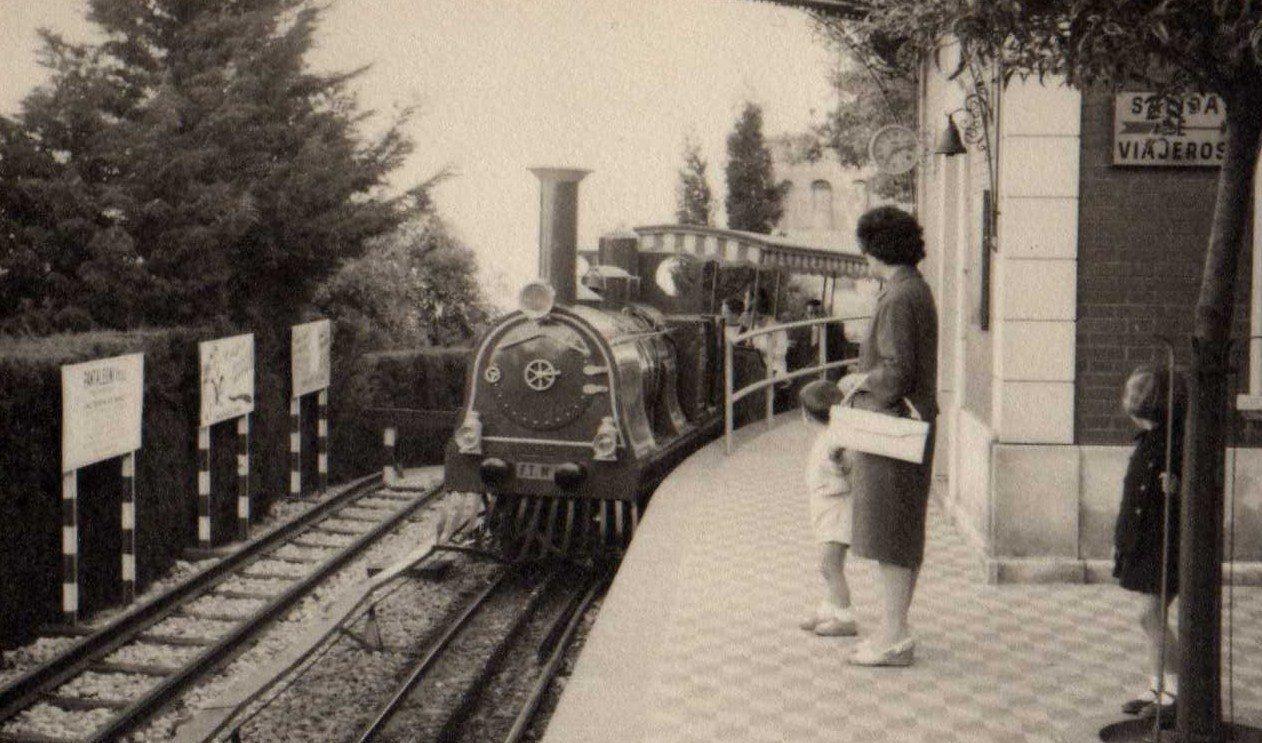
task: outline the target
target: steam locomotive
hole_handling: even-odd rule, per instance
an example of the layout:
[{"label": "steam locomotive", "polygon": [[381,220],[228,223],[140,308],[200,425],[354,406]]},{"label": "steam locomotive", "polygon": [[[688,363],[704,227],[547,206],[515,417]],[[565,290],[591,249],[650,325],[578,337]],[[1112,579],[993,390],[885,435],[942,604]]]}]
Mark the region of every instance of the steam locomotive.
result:
[{"label": "steam locomotive", "polygon": [[[541,182],[540,277],[523,288],[517,309],[494,325],[478,342],[468,371],[463,409],[446,453],[445,472],[448,489],[485,494],[488,504],[488,524],[503,550],[522,556],[597,555],[618,551],[628,543],[649,494],[677,462],[718,435],[722,422],[724,327],[714,307],[724,262],[703,260],[700,280],[685,281],[680,245],[664,245],[660,235],[652,244],[631,232],[605,236],[577,282],[577,187],[587,170],[533,169]],[[737,387],[766,372],[757,350],[741,347],[733,366]],[[743,260],[748,245],[736,243]],[[732,261],[750,271],[747,260]]]},{"label": "steam locomotive", "polygon": [[448,488],[488,494],[491,531],[509,548],[527,554],[588,554],[619,550],[628,543],[648,495],[674,464],[718,433],[722,405],[716,384],[722,361],[722,330],[716,317],[673,312],[688,300],[648,291],[643,278],[654,276],[669,255],[639,252],[634,234],[604,237],[581,286],[576,280],[576,228],[577,186],[586,170],[534,169],[541,182],[540,281],[528,283],[521,292],[519,308],[490,329],[478,343],[469,370],[462,416],[446,452],[446,480]]}]

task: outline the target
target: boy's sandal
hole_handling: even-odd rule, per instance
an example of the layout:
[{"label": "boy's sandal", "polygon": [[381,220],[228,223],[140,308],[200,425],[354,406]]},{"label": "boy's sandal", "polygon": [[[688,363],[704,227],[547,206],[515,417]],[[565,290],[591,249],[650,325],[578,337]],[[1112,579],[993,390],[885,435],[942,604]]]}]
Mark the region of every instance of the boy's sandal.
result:
[{"label": "boy's sandal", "polygon": [[909,637],[904,640],[882,649],[875,649],[868,643],[861,643],[848,659],[849,664],[868,667],[904,667],[909,666],[913,663],[915,642],[913,638]]},{"label": "boy's sandal", "polygon": [[1121,709],[1124,714],[1137,715],[1144,711],[1149,707],[1155,705],[1155,693],[1150,695],[1129,700],[1122,705]]}]

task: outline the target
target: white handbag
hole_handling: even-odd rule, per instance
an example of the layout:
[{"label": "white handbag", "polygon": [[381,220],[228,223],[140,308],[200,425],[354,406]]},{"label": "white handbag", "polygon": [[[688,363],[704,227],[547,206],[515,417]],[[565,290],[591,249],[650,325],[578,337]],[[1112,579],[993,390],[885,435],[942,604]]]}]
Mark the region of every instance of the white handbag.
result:
[{"label": "white handbag", "polygon": [[924,461],[930,425],[910,402],[906,401],[914,418],[907,418],[855,408],[850,405],[850,397],[830,410],[829,432],[834,444],[852,450],[920,464]]}]

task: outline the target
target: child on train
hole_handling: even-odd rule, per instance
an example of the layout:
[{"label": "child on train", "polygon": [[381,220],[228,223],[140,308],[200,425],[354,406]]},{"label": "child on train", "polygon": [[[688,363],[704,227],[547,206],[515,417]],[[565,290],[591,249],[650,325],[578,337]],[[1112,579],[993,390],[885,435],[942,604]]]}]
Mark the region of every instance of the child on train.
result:
[{"label": "child on train", "polygon": [[[1166,622],[1165,611],[1177,593],[1179,514],[1177,487],[1182,460],[1186,383],[1183,376],[1166,368],[1145,365],[1134,370],[1124,385],[1122,407],[1140,429],[1124,478],[1122,498],[1115,528],[1115,574],[1122,588],[1142,595],[1139,623],[1145,636],[1151,680],[1149,690],[1123,705],[1124,712],[1148,716],[1161,714],[1163,724],[1172,721],[1177,691],[1177,670],[1179,666],[1179,647]],[[1169,493],[1169,514],[1165,505]]]},{"label": "child on train", "polygon": [[806,463],[805,476],[809,497],[811,525],[815,540],[820,544],[820,569],[826,585],[826,595],[812,615],[800,624],[803,629],[820,636],[853,636],[857,634],[857,625],[852,613],[850,591],[845,575],[845,560],[851,538],[851,504],[848,460],[845,450],[831,445],[827,427],[831,408],[842,401],[842,394],[834,382],[818,380],[804,386],[799,395],[804,417],[817,425],[818,431]]}]

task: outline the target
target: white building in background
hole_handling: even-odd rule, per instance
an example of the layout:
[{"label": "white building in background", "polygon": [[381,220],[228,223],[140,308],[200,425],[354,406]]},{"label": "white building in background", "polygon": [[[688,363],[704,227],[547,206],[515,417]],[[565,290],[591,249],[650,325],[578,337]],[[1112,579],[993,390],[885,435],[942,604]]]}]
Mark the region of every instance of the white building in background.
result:
[{"label": "white building in background", "polygon": [[886,202],[869,194],[866,185],[867,170],[842,166],[833,150],[825,148],[819,156],[812,159],[810,141],[807,137],[786,135],[769,139],[768,147],[772,154],[774,177],[777,181],[788,181],[789,187],[782,201],[783,214],[774,232],[792,240],[819,248],[858,254],[854,236],[856,220],[868,206]]}]

